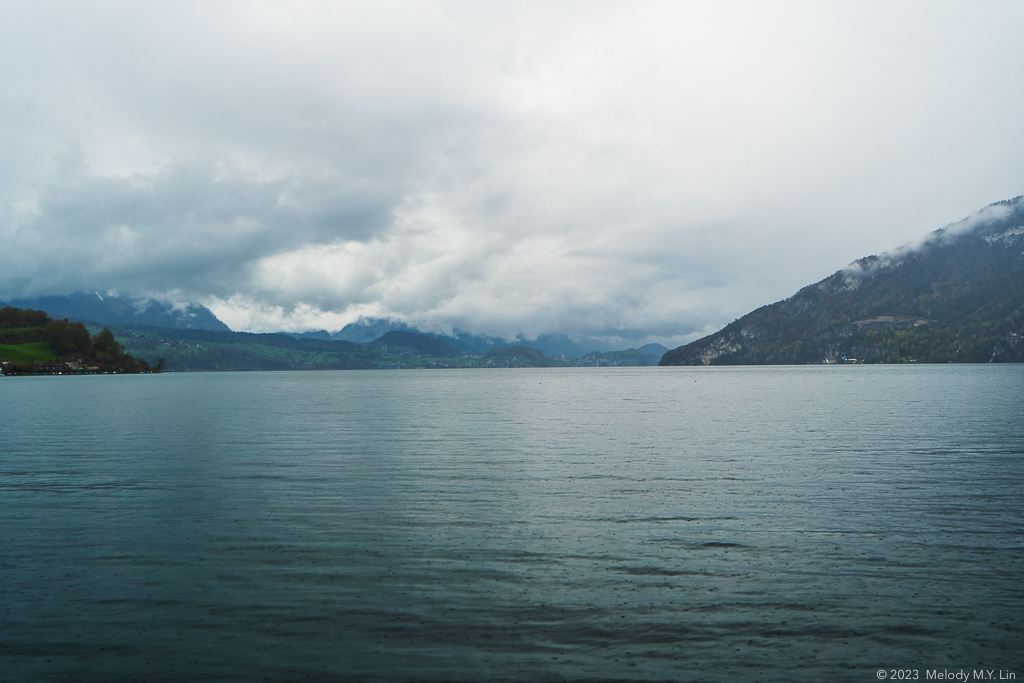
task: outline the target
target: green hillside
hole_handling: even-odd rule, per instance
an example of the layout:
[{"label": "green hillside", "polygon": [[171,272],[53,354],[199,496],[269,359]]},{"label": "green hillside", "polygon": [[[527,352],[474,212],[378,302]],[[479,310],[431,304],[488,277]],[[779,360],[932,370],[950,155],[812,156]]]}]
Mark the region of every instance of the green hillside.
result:
[{"label": "green hillside", "polygon": [[660,365],[756,364],[798,364],[822,362],[830,354],[839,360],[875,363],[1021,362],[1020,336],[1024,331],[1024,196],[990,206],[965,220],[931,234],[922,245],[860,260],[783,301],[757,309],[714,334],[664,354]]},{"label": "green hillside", "polygon": [[371,343],[372,345],[386,347],[397,352],[407,351],[411,355],[421,355],[442,358],[461,356],[465,354],[442,340],[416,333],[405,331],[389,331]]},{"label": "green hillside", "polygon": [[18,363],[42,363],[54,361],[58,359],[57,353],[45,342],[36,342],[30,343],[13,345],[5,344],[0,344],[0,358],[9,360]]},{"label": "green hillside", "polygon": [[6,306],[0,309],[0,371],[3,375],[110,373],[136,373],[150,370],[148,365],[126,353],[109,329],[102,329],[93,337],[84,324],[52,319],[43,311]]}]

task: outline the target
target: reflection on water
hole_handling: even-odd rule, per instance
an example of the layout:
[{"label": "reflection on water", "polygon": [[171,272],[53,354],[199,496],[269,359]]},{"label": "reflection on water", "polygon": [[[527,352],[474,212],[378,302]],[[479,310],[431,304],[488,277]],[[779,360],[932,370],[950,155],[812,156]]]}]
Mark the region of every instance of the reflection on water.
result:
[{"label": "reflection on water", "polygon": [[0,440],[0,665],[16,680],[471,680],[538,679],[735,680],[872,680],[877,668],[1002,669],[1024,678],[1024,506],[1024,366],[856,367],[710,369],[583,369],[162,375],[141,377],[7,378],[0,380],[4,433]]}]

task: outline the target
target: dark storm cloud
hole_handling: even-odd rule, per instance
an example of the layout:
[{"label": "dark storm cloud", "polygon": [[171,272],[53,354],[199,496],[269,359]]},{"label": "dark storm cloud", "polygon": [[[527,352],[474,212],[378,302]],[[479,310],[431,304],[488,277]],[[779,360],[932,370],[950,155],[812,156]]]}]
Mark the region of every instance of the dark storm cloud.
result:
[{"label": "dark storm cloud", "polygon": [[17,228],[7,237],[19,252],[4,274],[28,294],[112,287],[124,283],[143,291],[163,291],[176,288],[227,296],[246,278],[248,265],[266,254],[339,238],[366,239],[388,223],[391,207],[400,197],[390,188],[372,188],[364,182],[289,176],[259,181],[206,160],[178,161],[150,174],[118,178],[88,173],[80,146],[75,145],[58,159],[56,172],[38,194],[36,210],[12,221]]}]

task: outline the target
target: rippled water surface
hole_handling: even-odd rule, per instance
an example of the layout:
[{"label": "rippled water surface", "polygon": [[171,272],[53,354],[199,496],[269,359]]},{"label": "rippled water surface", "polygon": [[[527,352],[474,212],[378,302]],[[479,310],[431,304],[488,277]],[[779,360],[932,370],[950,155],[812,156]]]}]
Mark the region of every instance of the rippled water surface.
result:
[{"label": "rippled water surface", "polygon": [[584,369],[198,374],[126,377],[0,377],[0,679],[17,681],[186,680],[875,680],[877,669],[986,669],[1024,674],[1024,366],[844,367],[713,369]]}]

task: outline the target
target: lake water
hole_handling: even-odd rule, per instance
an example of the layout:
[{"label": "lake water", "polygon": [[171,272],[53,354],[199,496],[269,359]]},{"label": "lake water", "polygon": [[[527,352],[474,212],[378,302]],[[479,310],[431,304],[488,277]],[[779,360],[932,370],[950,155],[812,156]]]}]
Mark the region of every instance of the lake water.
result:
[{"label": "lake water", "polygon": [[1024,675],[1024,365],[310,372],[1,378],[0,387],[0,678],[6,681],[605,680],[876,681],[876,670],[991,670]]}]

